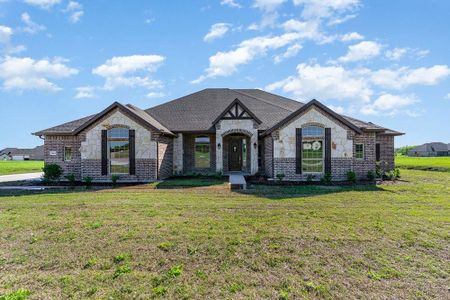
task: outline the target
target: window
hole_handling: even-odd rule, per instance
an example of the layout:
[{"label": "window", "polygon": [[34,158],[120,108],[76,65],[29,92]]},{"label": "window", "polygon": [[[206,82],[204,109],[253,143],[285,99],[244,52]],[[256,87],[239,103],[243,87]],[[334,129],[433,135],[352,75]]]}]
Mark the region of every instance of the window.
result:
[{"label": "window", "polygon": [[364,145],[362,144],[355,144],[355,158],[360,159],[364,159]]},{"label": "window", "polygon": [[64,161],[71,161],[72,159],[72,147],[65,146],[64,149]]},{"label": "window", "polygon": [[110,174],[129,174],[129,130],[126,128],[113,128],[108,131],[109,154],[110,162]]},{"label": "window", "polygon": [[210,138],[207,136],[199,136],[195,138],[195,168],[199,168],[201,169],[210,167]]},{"label": "window", "polygon": [[302,173],[322,173],[324,169],[324,128],[316,126],[310,126],[302,129]]}]

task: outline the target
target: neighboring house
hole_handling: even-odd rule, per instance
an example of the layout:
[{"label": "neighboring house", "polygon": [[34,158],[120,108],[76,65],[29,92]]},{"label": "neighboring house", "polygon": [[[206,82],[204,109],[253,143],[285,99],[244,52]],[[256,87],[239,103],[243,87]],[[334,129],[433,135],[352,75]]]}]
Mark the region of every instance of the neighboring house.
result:
[{"label": "neighboring house", "polygon": [[424,157],[433,156],[449,156],[450,154],[450,144],[447,144],[439,142],[433,142],[431,143],[426,143],[422,145],[416,147],[408,151],[407,155],[410,156],[420,156]]},{"label": "neighboring house", "polygon": [[246,174],[260,174],[274,179],[279,174],[284,174],[284,180],[305,180],[312,174],[317,180],[326,172],[331,172],[334,180],[345,180],[347,171],[353,170],[359,178],[366,178],[367,172],[376,168],[376,161],[383,161],[386,169],[394,169],[394,137],[402,133],[338,114],[315,99],[305,104],[257,89],[224,89],[206,89],[148,109],[142,110],[132,105],[123,105],[116,102],[99,113],[34,133],[45,140],[45,162],[60,164],[66,174],[74,174],[78,180],[88,176],[97,181],[110,180],[112,174],[118,174],[123,181],[149,181],[166,178],[173,175],[200,173],[208,174],[238,172]]},{"label": "neighboring house", "polygon": [[7,148],[0,150],[0,159],[3,160],[44,160],[44,146],[42,145],[43,146],[38,146],[34,148],[29,149],[13,148]]}]

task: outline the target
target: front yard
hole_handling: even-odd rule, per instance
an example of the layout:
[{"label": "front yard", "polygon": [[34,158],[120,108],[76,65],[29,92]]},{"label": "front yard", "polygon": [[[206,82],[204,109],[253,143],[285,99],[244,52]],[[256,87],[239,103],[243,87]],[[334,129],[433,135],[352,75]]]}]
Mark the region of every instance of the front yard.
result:
[{"label": "front yard", "polygon": [[395,163],[397,167],[405,169],[427,170],[440,171],[445,171],[450,172],[450,156],[442,157],[412,157],[397,155],[395,159]]},{"label": "front yard", "polygon": [[26,173],[33,173],[42,172],[42,168],[44,167],[44,162],[42,161],[6,161],[0,160],[0,176],[3,175],[19,174]]},{"label": "front yard", "polygon": [[28,295],[31,299],[100,298],[126,299],[130,298],[225,299],[371,298],[400,299],[422,298],[426,299],[447,298],[450,267],[450,173],[404,170],[401,183],[376,186],[340,187],[286,186],[257,187],[245,193],[230,192],[220,183],[185,189],[155,189],[151,186],[130,187],[107,190],[60,192],[30,195],[0,196],[0,295],[16,292]]}]

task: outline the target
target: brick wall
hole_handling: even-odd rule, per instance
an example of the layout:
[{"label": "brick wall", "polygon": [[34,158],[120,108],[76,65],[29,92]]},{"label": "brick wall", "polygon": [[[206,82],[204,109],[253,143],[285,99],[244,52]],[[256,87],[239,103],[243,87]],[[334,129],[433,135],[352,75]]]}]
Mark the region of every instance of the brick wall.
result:
[{"label": "brick wall", "polygon": [[[353,165],[353,169],[359,179],[367,179],[367,174],[369,170],[375,171],[376,167],[375,145],[376,135],[375,133],[365,133],[361,134],[356,134],[353,138],[353,154],[354,160]],[[364,144],[364,159],[359,159],[355,158],[355,144]]]},{"label": "brick wall", "polygon": [[270,178],[273,177],[273,143],[272,136],[268,136],[264,138],[264,151],[263,149],[264,157],[264,175]]},{"label": "brick wall", "polygon": [[165,136],[158,137],[158,179],[164,179],[169,177],[173,175],[173,139]]},{"label": "brick wall", "polygon": [[[63,170],[63,177],[71,174],[75,175],[77,180],[81,180],[81,160],[80,151],[79,151],[81,143],[84,139],[83,134],[78,136],[46,136],[44,142],[44,160],[45,164],[58,164]],[[64,147],[72,147],[72,157],[71,161],[64,161]],[[57,152],[55,156],[50,155],[50,151]]]},{"label": "brick wall", "polygon": [[[216,149],[215,144],[216,138],[215,134],[189,134],[185,133],[183,136],[183,173],[186,174],[195,172],[197,173],[212,174],[216,173]],[[205,169],[195,168],[195,136],[210,136],[210,167]]]},{"label": "brick wall", "polygon": [[381,163],[381,165],[384,169],[386,172],[395,168],[394,157],[395,159],[394,140],[394,136],[384,135],[377,135],[376,138],[376,143],[380,143],[380,161],[385,162],[386,163]]},{"label": "brick wall", "polygon": [[[136,159],[135,163],[136,165],[136,175],[122,174],[119,175],[119,181],[145,182],[152,181],[156,181],[156,168],[157,166],[156,159]],[[111,175],[101,175],[101,160],[95,159],[82,159],[81,162],[81,172],[82,178],[87,177],[87,176],[92,177],[94,181],[111,181]]]}]

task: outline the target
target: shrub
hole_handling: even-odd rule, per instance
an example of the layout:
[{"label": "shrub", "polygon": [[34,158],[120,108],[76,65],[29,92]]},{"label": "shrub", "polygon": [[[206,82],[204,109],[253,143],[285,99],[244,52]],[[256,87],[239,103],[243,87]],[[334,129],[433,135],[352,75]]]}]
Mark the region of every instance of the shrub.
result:
[{"label": "shrub", "polygon": [[74,186],[75,184],[76,179],[74,174],[70,174],[64,177],[69,181],[69,182],[71,186]]},{"label": "shrub", "polygon": [[46,180],[50,182],[53,181],[57,181],[60,179],[63,172],[62,168],[57,164],[45,164],[44,169],[43,167],[44,176],[43,176],[45,181]]},{"label": "shrub", "polygon": [[399,179],[401,177],[400,174],[400,170],[399,168],[395,168],[394,171],[394,179]]},{"label": "shrub", "polygon": [[325,172],[321,179],[321,181],[323,184],[330,185],[332,181],[332,176],[331,172],[327,171],[328,172]]},{"label": "shrub", "polygon": [[311,182],[312,182],[315,177],[314,175],[309,174],[308,176],[307,174],[307,178],[306,181],[310,183]]},{"label": "shrub", "polygon": [[370,181],[374,181],[375,179],[375,172],[373,170],[369,170],[367,173],[367,179]]},{"label": "shrub", "polygon": [[88,176],[87,176],[83,178],[83,181],[88,187],[91,186],[93,179],[92,177]]},{"label": "shrub", "polygon": [[285,175],[284,173],[278,173],[276,176],[280,182],[284,179]]},{"label": "shrub", "polygon": [[112,175],[111,178],[112,183],[114,187],[117,185],[117,181],[119,180],[120,176],[118,175]]},{"label": "shrub", "polygon": [[354,183],[356,183],[356,173],[354,171],[350,170],[346,173],[347,179],[348,181]]}]

